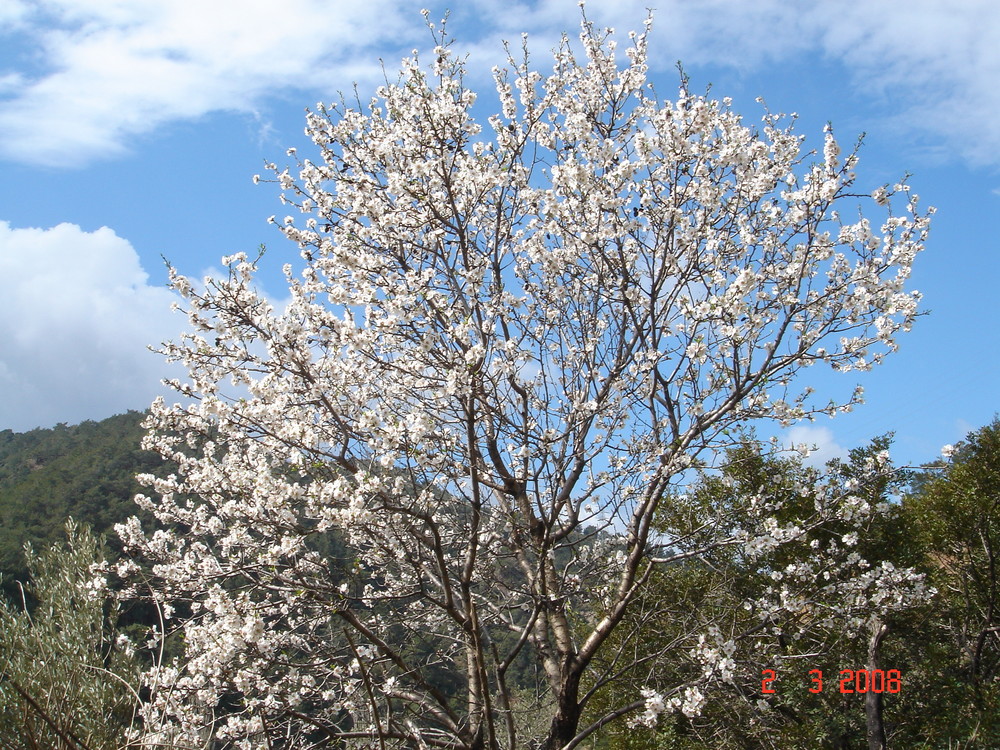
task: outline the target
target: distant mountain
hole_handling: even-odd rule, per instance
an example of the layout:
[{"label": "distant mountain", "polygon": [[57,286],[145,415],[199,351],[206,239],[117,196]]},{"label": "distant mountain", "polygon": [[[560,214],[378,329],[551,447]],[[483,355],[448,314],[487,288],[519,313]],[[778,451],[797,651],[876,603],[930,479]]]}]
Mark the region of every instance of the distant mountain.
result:
[{"label": "distant mountain", "polygon": [[105,533],[112,549],[119,548],[113,526],[136,512],[133,497],[144,489],[134,480],[137,473],[156,471],[164,462],[156,454],[140,449],[143,413],[131,411],[98,422],[90,421],[70,426],[62,424],[50,429],[35,429],[21,434],[8,430],[0,432],[0,571],[3,575],[2,589],[8,595],[17,591],[16,580],[23,580],[26,574],[22,548],[27,540],[37,549],[64,539],[64,525],[67,515],[88,524],[98,533]]}]

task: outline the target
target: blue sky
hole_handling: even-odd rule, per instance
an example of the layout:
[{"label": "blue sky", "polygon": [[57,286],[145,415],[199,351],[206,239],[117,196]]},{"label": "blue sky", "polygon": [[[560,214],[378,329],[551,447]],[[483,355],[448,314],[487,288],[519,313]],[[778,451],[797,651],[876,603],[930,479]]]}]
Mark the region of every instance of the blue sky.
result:
[{"label": "blue sky", "polygon": [[[178,335],[186,321],[171,311],[162,255],[188,276],[211,274],[223,255],[269,245],[265,266],[275,269],[298,254],[266,219],[281,210],[276,186],[251,182],[267,160],[283,164],[290,145],[309,155],[302,111],[357,86],[364,102],[383,79],[380,58],[392,76],[401,57],[432,45],[416,3],[376,0],[361,4],[319,0],[169,0],[4,0],[0,5],[0,428],[27,429],[144,408],[161,389],[166,366],[145,347]],[[997,397],[1000,244],[995,226],[1000,206],[1000,7],[992,0],[822,1],[662,0],[655,4],[651,75],[661,96],[670,97],[677,84],[676,60],[681,60],[695,90],[731,97],[748,120],[760,117],[759,95],[773,111],[799,113],[798,129],[812,147],[822,144],[822,127],[829,120],[845,146],[865,131],[859,184],[873,188],[909,173],[923,203],[938,207],[927,250],[917,262],[912,287],[923,291],[926,315],[901,342],[901,351],[872,373],[824,377],[816,386],[848,393],[858,381],[866,387],[868,403],[852,414],[797,428],[795,439],[817,443],[823,458],[890,430],[897,432],[896,459],[904,463],[932,460],[941,446],[990,421],[1000,405]],[[491,65],[503,63],[502,38],[517,41],[527,31],[535,62],[543,72],[561,31],[577,34],[580,12],[574,0],[525,3],[465,0],[447,24],[459,50],[469,51],[469,84],[489,102]],[[621,34],[641,26],[648,1],[590,0],[587,15]],[[264,288],[277,300],[284,296],[277,275],[264,275]],[[435,20],[444,14],[447,4],[427,3]]]}]

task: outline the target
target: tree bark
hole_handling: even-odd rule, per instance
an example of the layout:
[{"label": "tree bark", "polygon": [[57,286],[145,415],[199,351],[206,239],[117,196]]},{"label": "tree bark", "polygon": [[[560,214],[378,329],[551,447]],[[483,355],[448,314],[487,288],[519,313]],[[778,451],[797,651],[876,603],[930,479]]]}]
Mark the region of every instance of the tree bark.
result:
[{"label": "tree bark", "polygon": [[557,750],[564,747],[574,739],[578,730],[581,711],[579,700],[580,670],[573,665],[565,664],[561,688],[558,694],[557,709],[552,721],[549,732],[544,745],[544,750]]},{"label": "tree bark", "polygon": [[888,630],[888,626],[882,622],[880,618],[875,618],[869,643],[867,666],[869,677],[868,691],[865,695],[865,705],[868,746],[869,750],[888,750],[884,728],[882,694],[871,691],[871,676],[878,667],[878,653],[881,642]]}]

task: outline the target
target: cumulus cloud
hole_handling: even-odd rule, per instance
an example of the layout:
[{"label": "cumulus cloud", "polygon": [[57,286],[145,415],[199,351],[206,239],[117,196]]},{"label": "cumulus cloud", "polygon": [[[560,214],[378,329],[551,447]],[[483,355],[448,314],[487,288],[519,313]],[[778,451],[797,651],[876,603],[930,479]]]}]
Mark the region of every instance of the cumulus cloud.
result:
[{"label": "cumulus cloud", "polygon": [[168,374],[162,357],[147,350],[147,346],[176,336],[185,323],[183,317],[169,312],[175,297],[167,288],[151,286],[132,245],[106,226],[90,233],[73,224],[61,224],[50,229],[12,228],[6,221],[0,225],[0,429],[23,429],[101,417],[127,410],[146,408],[157,393],[164,392],[158,381]]}]

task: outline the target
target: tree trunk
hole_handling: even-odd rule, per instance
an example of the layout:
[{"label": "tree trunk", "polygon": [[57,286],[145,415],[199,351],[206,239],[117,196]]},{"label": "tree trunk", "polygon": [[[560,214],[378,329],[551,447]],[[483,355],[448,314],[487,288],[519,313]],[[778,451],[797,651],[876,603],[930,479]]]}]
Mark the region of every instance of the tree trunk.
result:
[{"label": "tree trunk", "polygon": [[581,711],[579,703],[579,692],[580,670],[567,665],[564,672],[561,689],[558,696],[557,709],[552,721],[548,736],[543,746],[544,750],[558,750],[566,745],[575,737],[578,730]]},{"label": "tree trunk", "polygon": [[887,745],[882,714],[883,710],[882,694],[871,691],[871,676],[878,667],[878,653],[881,642],[888,630],[888,626],[883,623],[880,619],[876,618],[873,623],[871,637],[869,642],[867,666],[869,674],[869,688],[865,696],[865,704],[868,746],[869,750],[887,750]]}]

